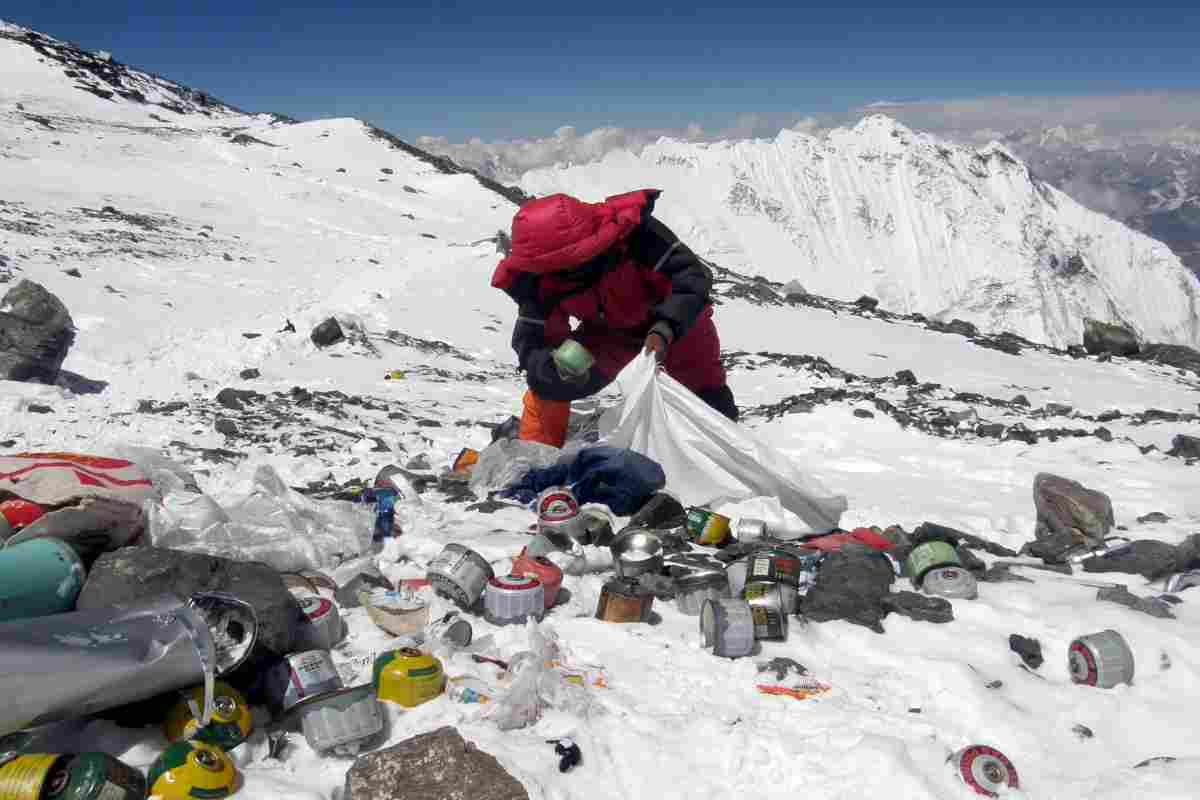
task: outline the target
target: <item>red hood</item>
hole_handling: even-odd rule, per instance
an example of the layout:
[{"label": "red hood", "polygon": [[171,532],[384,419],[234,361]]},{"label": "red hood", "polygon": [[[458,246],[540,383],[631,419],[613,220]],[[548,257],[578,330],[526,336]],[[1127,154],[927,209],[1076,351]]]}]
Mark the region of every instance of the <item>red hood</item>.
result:
[{"label": "red hood", "polygon": [[660,190],[646,189],[610,197],[602,203],[586,203],[566,194],[556,194],[526,203],[514,217],[512,225],[512,253],[500,262],[493,276],[492,285],[497,288],[509,288],[519,272],[543,274],[571,269],[596,257],[630,234],[652,210]]}]

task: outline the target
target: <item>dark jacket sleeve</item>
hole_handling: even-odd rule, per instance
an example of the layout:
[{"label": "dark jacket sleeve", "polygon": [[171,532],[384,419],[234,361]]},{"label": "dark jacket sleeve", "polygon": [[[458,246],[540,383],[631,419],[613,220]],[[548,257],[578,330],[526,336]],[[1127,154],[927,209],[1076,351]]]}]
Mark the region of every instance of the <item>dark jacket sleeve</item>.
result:
[{"label": "dark jacket sleeve", "polygon": [[667,226],[652,216],[631,238],[631,249],[637,261],[650,266],[671,280],[671,294],[653,309],[654,330],[668,329],[672,341],[682,337],[691,327],[705,307],[711,303],[713,275],[706,263],[692,252]]}]

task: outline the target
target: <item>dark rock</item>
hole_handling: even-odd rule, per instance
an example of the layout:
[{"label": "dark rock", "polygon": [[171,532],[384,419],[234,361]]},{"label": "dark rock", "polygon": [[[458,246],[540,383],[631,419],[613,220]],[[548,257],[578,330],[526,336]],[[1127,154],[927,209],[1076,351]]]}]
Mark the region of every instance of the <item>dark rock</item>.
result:
[{"label": "dark rock", "polygon": [[985,423],[977,426],[975,430],[976,435],[982,438],[992,438],[997,439],[1001,438],[1005,430],[1005,426],[1000,423]]},{"label": "dark rock", "polygon": [[1012,573],[1010,569],[1011,565],[1004,563],[997,563],[989,567],[987,571],[978,578],[980,581],[997,583],[1002,582],[1027,582],[1032,583],[1033,581],[1026,577]]},{"label": "dark rock", "polygon": [[224,261],[229,262],[235,261],[234,260],[234,259],[231,255],[227,253],[223,253],[222,257]]},{"label": "dark rock", "polygon": [[1087,726],[1080,724],[1073,725],[1072,731],[1081,739],[1090,739],[1094,737],[1094,732]]},{"label": "dark rock", "polygon": [[312,331],[310,337],[313,343],[318,347],[327,347],[342,341],[345,337],[342,329],[336,318],[331,317],[318,324]]},{"label": "dark rock", "polygon": [[1112,442],[1114,437],[1112,432],[1108,429],[1104,427],[1099,427],[1092,432],[1094,436],[1104,442]]},{"label": "dark rock", "polygon": [[239,435],[239,429],[236,423],[231,419],[223,417],[218,417],[214,424],[214,429],[219,433],[227,437],[235,437]]},{"label": "dark rock", "polygon": [[958,547],[956,550],[962,567],[977,576],[981,575],[987,571],[987,564],[970,550],[965,547]]},{"label": "dark rock", "polygon": [[1156,764],[1165,763],[1172,763],[1178,760],[1174,757],[1168,756],[1159,756],[1144,760],[1136,764],[1134,768],[1142,768]]},{"label": "dark rock", "polygon": [[1169,366],[1200,374],[1200,352],[1187,346],[1166,344],[1148,344],[1141,348],[1140,359]]},{"label": "dark rock", "polygon": [[1176,547],[1178,569],[1182,571],[1196,568],[1200,568],[1200,534],[1193,534],[1187,538]]},{"label": "dark rock", "polygon": [[1157,540],[1139,540],[1131,543],[1129,547],[1101,557],[1090,558],[1081,563],[1085,572],[1098,573],[1120,572],[1140,575],[1148,580],[1154,580],[1177,570],[1178,552],[1175,546]]},{"label": "dark rock", "polygon": [[158,405],[153,400],[140,400],[137,411],[140,413],[161,414],[169,414],[186,409],[189,405],[185,402],[179,401]]},{"label": "dark rock", "polygon": [[1200,437],[1196,437],[1183,434],[1179,434],[1174,437],[1172,441],[1172,447],[1168,454],[1169,455],[1190,459],[1196,459],[1200,458]]},{"label": "dark rock", "polygon": [[929,596],[910,591],[902,591],[897,593],[887,594],[882,599],[882,607],[887,611],[894,612],[918,621],[923,621],[935,623],[946,623],[954,620],[952,604],[944,598],[933,596]]},{"label": "dark rock", "polygon": [[226,592],[250,604],[257,615],[258,625],[257,639],[249,658],[228,680],[240,688],[249,687],[265,664],[291,652],[295,634],[304,617],[297,603],[275,570],[262,563],[237,561],[208,555],[147,546],[125,548],[101,555],[93,565],[77,601],[77,609],[84,610],[124,604],[168,593],[184,597],[203,591]]},{"label": "dark rock", "polygon": [[782,682],[791,674],[802,677],[808,673],[807,669],[800,663],[790,658],[784,657],[775,657],[766,662],[757,664],[758,673],[773,672],[776,680]]},{"label": "dark rock", "polygon": [[665,529],[683,526],[686,522],[686,511],[679,501],[669,494],[658,492],[653,495],[633,516],[630,520],[629,527],[646,527],[654,529]]},{"label": "dark rock", "polygon": [[1004,440],[1009,441],[1020,441],[1030,445],[1035,445],[1038,441],[1038,432],[1031,430],[1021,423],[1017,423],[1007,428],[1004,435]]},{"label": "dark rock", "polygon": [[1037,639],[1029,638],[1013,633],[1009,638],[1010,649],[1021,657],[1022,661],[1030,668],[1036,670],[1044,663],[1044,659],[1040,643]]},{"label": "dark rock", "polygon": [[62,272],[69,277],[81,278],[82,276],[80,271],[76,268],[71,268]]},{"label": "dark rock", "polygon": [[934,328],[942,332],[960,335],[968,338],[972,338],[978,335],[978,329],[974,324],[960,319],[954,319],[949,323],[941,323]]},{"label": "dark rock", "polygon": [[889,561],[876,553],[838,552],[830,554],[821,564],[814,583],[807,594],[800,600],[800,612],[816,622],[841,619],[870,628],[879,634],[884,632],[881,622],[887,612],[882,605],[883,597],[888,596],[895,574]]},{"label": "dark rock", "polygon": [[246,402],[251,402],[258,396],[255,392],[246,390],[240,390],[229,387],[226,387],[219,392],[215,399],[218,404],[225,408],[236,411],[244,410]]},{"label": "dark rock", "polygon": [[946,526],[930,522],[925,522],[914,530],[911,536],[911,541],[914,546],[930,540],[948,541],[955,545],[984,551],[992,555],[1003,557],[1012,557],[1017,555],[1015,551],[979,536]]},{"label": "dark rock", "polygon": [[285,322],[285,326],[278,332],[281,333],[293,333],[297,331],[293,323],[288,318]]},{"label": "dark rock", "polygon": [[516,416],[510,416],[509,418],[492,429],[491,441],[495,442],[499,440],[509,440],[516,439],[519,433],[520,421]]},{"label": "dark rock", "polygon": [[1017,394],[1010,402],[1012,405],[1026,407],[1030,407],[1030,402],[1026,396],[1022,394]]},{"label": "dark rock", "polygon": [[262,334],[254,332],[243,332],[242,334],[243,338],[250,340],[261,338]]},{"label": "dark rock", "polygon": [[504,509],[521,508],[521,506],[496,500],[489,499],[466,506],[466,511],[472,511],[484,514],[491,514]]},{"label": "dark rock", "polygon": [[874,418],[875,414],[869,410],[863,409],[854,409],[853,414],[856,418],[869,419]]},{"label": "dark rock", "polygon": [[385,167],[380,169],[380,172],[387,175],[394,175],[394,170],[391,168]]},{"label": "dark rock", "polygon": [[1140,347],[1136,335],[1128,328],[1118,325],[1106,323],[1092,319],[1084,319],[1084,325],[1083,344],[1088,353],[1092,355],[1109,354],[1123,356],[1132,356],[1138,354]]},{"label": "dark rock", "polygon": [[0,380],[41,382],[51,385],[57,380],[62,363],[74,341],[75,329],[71,316],[62,301],[39,284],[23,279],[6,293],[0,301],[0,344]]},{"label": "dark rock", "polygon": [[1166,523],[1170,521],[1170,517],[1162,512],[1151,512],[1151,513],[1138,517],[1137,522],[1142,524],[1155,523]]},{"label": "dark rock", "polygon": [[1082,345],[1072,344],[1067,347],[1067,352],[1070,357],[1074,359],[1079,359],[1087,356],[1087,350]]},{"label": "dark rock", "polygon": [[347,773],[342,800],[482,800],[529,800],[529,795],[519,782],[502,767],[496,759],[462,738],[457,729],[448,726],[409,738],[391,747],[360,756]]},{"label": "dark rock", "polygon": [[910,370],[902,370],[894,374],[894,378],[899,385],[916,386],[918,381],[914,373]]},{"label": "dark rock", "polygon": [[27,412],[35,414],[46,414],[53,413],[53,408],[49,406],[34,403],[30,403],[27,408]]},{"label": "dark rock", "polygon": [[498,254],[506,256],[511,254],[512,245],[510,235],[506,232],[501,230],[496,233],[495,239],[496,249]]},{"label": "dark rock", "polygon": [[1097,421],[1101,423],[1105,423],[1114,421],[1122,417],[1123,415],[1121,411],[1113,409],[1113,410],[1106,411],[1097,416]]},{"label": "dark rock", "polygon": [[1073,407],[1069,405],[1056,403],[1047,403],[1042,410],[1043,414],[1050,416],[1067,416],[1073,411]]},{"label": "dark rock", "polygon": [[1142,598],[1133,594],[1124,586],[1101,588],[1096,595],[1098,600],[1117,603],[1157,618],[1174,619],[1174,615],[1167,604],[1151,598]]},{"label": "dark rock", "polygon": [[1077,538],[1081,544],[1099,545],[1109,533],[1115,524],[1111,499],[1104,493],[1086,488],[1078,482],[1048,473],[1039,473],[1035,478],[1033,490],[1034,501],[1037,514],[1037,530],[1035,534],[1038,539],[1050,534],[1069,533]]},{"label": "dark rock", "polygon": [[422,453],[413,457],[405,464],[405,468],[409,470],[428,470],[432,468],[427,454]]},{"label": "dark rock", "polygon": [[864,295],[859,298],[855,301],[854,305],[861,309],[872,311],[878,307],[879,302],[876,298]]},{"label": "dark rock", "polygon": [[253,368],[243,370],[239,373],[239,377],[244,380],[252,380],[261,377],[260,370]]},{"label": "dark rock", "polygon": [[1063,563],[1068,552],[1084,542],[1071,531],[1044,532],[1039,528],[1036,540],[1027,544],[1022,548],[1022,552],[1041,559],[1049,564]]},{"label": "dark rock", "polygon": [[796,298],[802,298],[807,296],[808,292],[804,286],[797,280],[793,280],[784,285],[782,292],[785,299]]}]

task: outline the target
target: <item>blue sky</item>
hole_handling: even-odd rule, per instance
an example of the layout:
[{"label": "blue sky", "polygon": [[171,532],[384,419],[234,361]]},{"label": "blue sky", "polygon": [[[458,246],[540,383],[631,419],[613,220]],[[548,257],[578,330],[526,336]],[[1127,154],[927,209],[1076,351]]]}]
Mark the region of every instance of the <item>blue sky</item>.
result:
[{"label": "blue sky", "polygon": [[1200,90],[1200,11],[1145,3],[1116,11],[1093,5],[1057,6],[1005,3],[988,10],[966,2],[882,7],[849,2],[820,7],[751,1],[725,5],[630,2],[497,2],[349,3],[347,7],[303,1],[282,6],[245,0],[211,0],[183,13],[171,2],[5,0],[0,17],[97,49],[111,50],[118,59],[199,88],[247,110],[277,111],[299,118],[357,115],[405,136],[499,139],[546,135],[563,124],[586,130],[608,124],[630,128],[681,128],[693,122],[712,130],[732,125],[739,114],[788,115],[840,111],[877,100],[978,97],[992,95],[1105,95],[1145,89]]}]

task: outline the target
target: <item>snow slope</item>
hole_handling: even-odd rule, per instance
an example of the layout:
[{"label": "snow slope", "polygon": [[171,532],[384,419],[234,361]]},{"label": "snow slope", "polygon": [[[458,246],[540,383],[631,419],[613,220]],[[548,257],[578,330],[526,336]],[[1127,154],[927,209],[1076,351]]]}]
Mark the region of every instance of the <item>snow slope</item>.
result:
[{"label": "snow slope", "polygon": [[[516,206],[467,175],[448,174],[344,119],[290,125],[270,116],[197,108],[160,123],[161,109],[123,98],[107,100],[59,81],[62,67],[23,43],[0,37],[0,272],[41,282],[65,300],[79,328],[64,387],[0,383],[0,449],[109,451],[146,446],[193,471],[202,489],[227,505],[249,495],[256,468],[273,465],[291,486],[340,483],[423,455],[438,471],[464,446],[485,447],[493,424],[516,410],[523,390],[507,341],[515,309],[487,284],[498,255],[488,237],[507,225]],[[1183,593],[1175,621],[1155,619],[1095,599],[1095,589],[1036,575],[1034,584],[984,584],[976,601],[954,601],[956,620],[941,626],[888,617],[885,636],[842,622],[793,626],[787,643],[766,643],[754,658],[726,662],[699,648],[696,620],[661,602],[653,625],[613,626],[592,619],[604,572],[567,577],[570,599],[547,617],[573,662],[605,665],[609,688],[592,690],[588,713],[552,707],[535,727],[504,733],[484,717],[488,709],[439,699],[409,711],[389,706],[389,742],[450,724],[512,771],[534,799],[793,797],[968,798],[943,761],[951,751],[973,742],[995,745],[1016,762],[1028,798],[1192,798],[1200,775],[1195,713],[1200,704],[1200,588]],[[851,501],[843,525],[942,522],[1016,547],[1033,537],[1032,476],[1052,470],[1109,493],[1127,535],[1177,542],[1200,527],[1195,467],[1163,453],[1175,433],[1199,435],[1197,377],[1118,358],[1109,364],[1037,350],[1014,357],[912,324],[800,306],[762,306],[726,295],[717,313],[735,391],[751,426]],[[1106,423],[1114,438],[1070,437],[1027,443],[980,438],[969,429],[941,437],[900,425],[869,402],[846,398],[775,416],[765,410],[796,394],[858,387],[903,369],[942,386],[921,402],[1007,424],[1097,428],[1096,413],[1116,407],[1126,415]],[[526,540],[532,514],[520,508],[485,514],[433,487],[399,506],[405,533],[378,561],[390,577],[417,576],[447,541],[475,546],[501,571]],[[268,758],[261,740],[234,751],[246,779],[241,800],[337,800],[349,761],[315,757],[297,732],[283,759]],[[1139,665],[1136,683],[1108,691],[1073,686],[1066,672],[1066,646],[1073,637],[1111,627],[1128,637]],[[165,744],[157,729],[127,731],[98,721],[71,733],[73,746],[104,749],[145,768]],[[757,694],[756,663],[777,656],[793,657],[833,691],[808,702]],[[360,609],[345,612],[351,635],[334,656],[347,676],[362,680],[364,659],[388,641]],[[1010,632],[1040,638],[1047,660],[1038,677],[1024,671],[1006,644]],[[307,338],[311,326],[333,313],[350,333],[349,341],[320,351]],[[474,620],[477,637],[492,633],[501,658],[527,647],[525,632]],[[581,745],[585,763],[563,775],[545,739],[567,734]],[[821,356],[854,379],[758,352]],[[669,216],[689,193],[670,190],[660,209],[694,243],[703,233]],[[624,188],[653,183],[653,175],[612,159]],[[214,401],[223,386],[256,392],[241,411]],[[446,665],[452,674],[495,675],[460,655]],[[912,395],[905,387],[882,383],[871,390],[896,405]],[[1027,411],[986,403],[1019,393],[1031,400]],[[1113,575],[1140,595],[1156,591],[1136,576]],[[1133,416],[1149,408],[1177,413],[1177,421]],[[1160,754],[1180,759],[1135,770],[1133,764]],[[1150,510],[1170,515],[1167,524],[1137,523]],[[235,436],[215,432],[217,418],[236,422]],[[238,131],[270,144],[233,144]],[[1041,411],[1050,402],[1072,405],[1075,411]]]},{"label": "snow slope", "polygon": [[699,252],[719,265],[783,281],[797,279],[811,292],[850,300],[867,293],[893,311],[968,320],[989,331],[1012,331],[1034,340],[1062,346],[1079,342],[1084,317],[1127,323],[1148,340],[1194,345],[1200,343],[1200,283],[1164,245],[1086,208],[1041,181],[998,143],[977,151],[913,132],[888,117],[877,115],[817,137],[784,130],[775,139],[704,144],[663,139],[639,153],[616,151],[593,163],[527,172],[520,185],[532,194],[564,192],[595,200],[637,184],[666,190],[656,212]]}]

